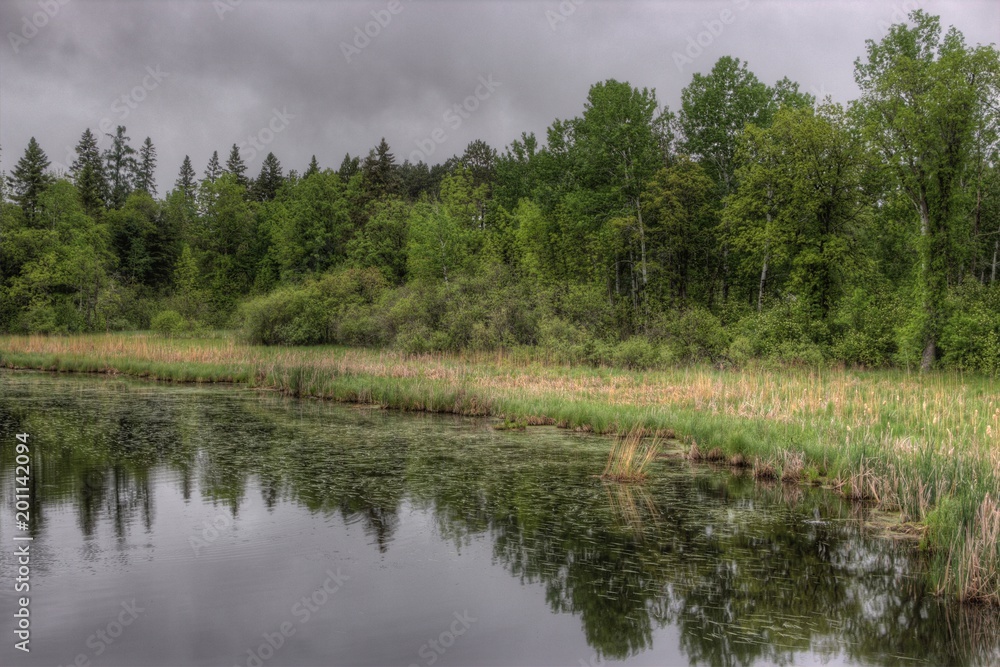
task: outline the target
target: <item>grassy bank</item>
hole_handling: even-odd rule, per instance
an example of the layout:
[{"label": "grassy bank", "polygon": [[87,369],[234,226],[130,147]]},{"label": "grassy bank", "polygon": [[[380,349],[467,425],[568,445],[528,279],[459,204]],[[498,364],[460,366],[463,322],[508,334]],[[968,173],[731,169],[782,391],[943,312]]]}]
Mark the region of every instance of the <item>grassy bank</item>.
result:
[{"label": "grassy bank", "polygon": [[445,355],[406,355],[398,352],[337,348],[273,348],[241,345],[228,338],[181,340],[136,334],[69,337],[0,337],[0,363],[5,367],[112,373],[185,382],[232,382],[304,396],[376,404],[393,408],[494,416],[528,424],[546,423],[602,433],[625,433],[639,426],[661,435],[676,434],[694,456],[751,465],[759,476],[806,482],[825,479],[847,496],[899,512],[903,520],[922,525],[924,545],[933,552],[938,590],[964,600],[1000,603],[1000,510],[997,500],[1000,477],[1000,400],[994,380],[950,374],[913,375],[901,372],[864,372],[840,370],[719,370],[703,367],[641,372],[551,365],[533,359],[531,353]]}]

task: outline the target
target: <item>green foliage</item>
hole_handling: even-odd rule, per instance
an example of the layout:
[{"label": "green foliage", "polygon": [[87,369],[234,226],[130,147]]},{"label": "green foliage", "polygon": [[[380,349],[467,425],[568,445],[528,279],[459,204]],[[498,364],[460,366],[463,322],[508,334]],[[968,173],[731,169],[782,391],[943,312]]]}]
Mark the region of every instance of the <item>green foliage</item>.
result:
[{"label": "green foliage", "polygon": [[704,307],[696,306],[684,310],[669,312],[662,317],[655,333],[656,338],[661,339],[666,348],[668,357],[673,360],[688,362],[716,361],[724,356],[729,345],[729,336],[718,318]]},{"label": "green foliage", "polygon": [[339,344],[396,347],[410,352],[539,348],[549,360],[640,369],[682,363],[748,363],[934,366],[1000,374],[1000,300],[993,294],[1000,259],[1000,168],[997,163],[1000,135],[993,103],[1000,88],[1000,60],[994,47],[967,47],[957,29],[942,33],[937,18],[915,11],[908,25],[895,26],[854,66],[862,97],[847,108],[814,99],[786,78],[768,87],[737,58],[723,57],[683,89],[678,113],[659,106],[655,92],[611,79],[591,85],[579,116],[553,120],[542,140],[526,132],[501,154],[479,139],[438,165],[398,163],[384,138],[364,159],[346,155],[337,172],[321,169],[315,156],[302,176],[284,172],[275,154],[267,154],[256,179],[249,179],[237,145],[223,167],[215,151],[200,183],[186,157],[173,190],[159,200],[152,177],[157,157],[150,138],[134,152],[124,126],[117,127],[103,156],[90,130],[80,138],[71,183],[54,179],[34,138],[8,180],[0,210],[0,329],[57,332],[173,327],[173,311],[192,326],[239,327],[247,340],[271,344]]},{"label": "green foliage", "polygon": [[305,345],[334,343],[360,345],[371,345],[383,342],[378,324],[372,319],[370,311],[372,304],[380,297],[386,286],[381,274],[375,269],[360,270],[348,269],[327,274],[302,284],[281,287],[269,294],[243,303],[237,316],[243,338],[251,343],[267,344]]},{"label": "green foliage", "polygon": [[829,348],[816,340],[809,321],[804,319],[793,303],[783,302],[763,311],[744,317],[732,327],[732,337],[727,356],[736,364],[745,364],[755,359],[796,365],[819,366],[825,364]]},{"label": "green foliage", "polygon": [[995,286],[984,286],[976,282],[968,282],[952,296],[948,305],[950,315],[942,328],[940,343],[943,352],[942,363],[945,367],[994,375],[1000,374],[1000,290]]},{"label": "green foliage", "polygon": [[659,349],[651,343],[646,337],[634,336],[616,345],[610,355],[610,361],[616,366],[631,369],[649,369],[660,363],[661,357]]},{"label": "green foliage", "polygon": [[189,323],[179,312],[172,310],[165,310],[156,314],[152,319],[150,325],[151,330],[158,333],[169,336],[175,336],[186,332],[191,328]]}]

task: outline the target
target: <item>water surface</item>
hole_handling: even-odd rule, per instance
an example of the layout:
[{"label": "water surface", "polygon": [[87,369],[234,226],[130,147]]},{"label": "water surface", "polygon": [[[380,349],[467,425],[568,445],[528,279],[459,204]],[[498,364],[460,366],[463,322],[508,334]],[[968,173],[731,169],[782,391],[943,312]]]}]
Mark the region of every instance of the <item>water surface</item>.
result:
[{"label": "water surface", "polygon": [[[0,596],[2,665],[379,665],[540,665],[989,664],[1000,661],[997,613],[942,603],[924,590],[923,562],[911,545],[865,535],[855,509],[822,490],[759,485],[748,479],[675,460],[659,460],[645,486],[606,484],[599,479],[609,441],[546,427],[511,433],[494,431],[487,420],[409,414],[291,399],[232,387],[175,386],[119,379],[0,372]],[[14,433],[32,434],[32,653],[14,650]]]}]

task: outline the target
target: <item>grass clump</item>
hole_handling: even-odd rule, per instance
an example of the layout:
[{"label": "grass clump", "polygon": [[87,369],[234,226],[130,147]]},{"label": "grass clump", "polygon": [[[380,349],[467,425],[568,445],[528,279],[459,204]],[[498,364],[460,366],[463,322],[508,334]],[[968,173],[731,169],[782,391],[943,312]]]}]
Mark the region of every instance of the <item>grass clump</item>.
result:
[{"label": "grass clump", "polygon": [[655,458],[659,448],[659,439],[655,436],[647,438],[643,428],[633,428],[627,435],[617,437],[612,447],[604,470],[601,476],[603,479],[619,482],[639,482],[647,478],[646,469]]}]

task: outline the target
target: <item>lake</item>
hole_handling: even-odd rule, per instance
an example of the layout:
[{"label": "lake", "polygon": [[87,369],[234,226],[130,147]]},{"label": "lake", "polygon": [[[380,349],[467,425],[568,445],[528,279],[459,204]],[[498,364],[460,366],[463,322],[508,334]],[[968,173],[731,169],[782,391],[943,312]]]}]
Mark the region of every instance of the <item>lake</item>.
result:
[{"label": "lake", "polygon": [[[926,590],[924,561],[913,543],[876,536],[862,527],[863,510],[822,489],[774,485],[669,457],[656,461],[646,484],[610,484],[600,480],[610,440],[548,427],[496,432],[489,420],[397,412],[295,399],[233,387],[158,384],[110,377],[70,376],[0,371],[0,608],[3,626],[0,665],[550,665],[989,664],[1000,660],[997,612],[940,601]],[[31,467],[30,654],[14,649],[17,573],[15,434],[29,433]]]}]

